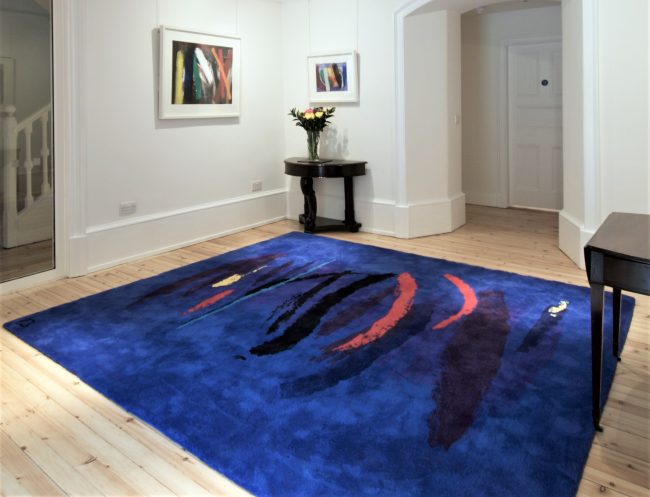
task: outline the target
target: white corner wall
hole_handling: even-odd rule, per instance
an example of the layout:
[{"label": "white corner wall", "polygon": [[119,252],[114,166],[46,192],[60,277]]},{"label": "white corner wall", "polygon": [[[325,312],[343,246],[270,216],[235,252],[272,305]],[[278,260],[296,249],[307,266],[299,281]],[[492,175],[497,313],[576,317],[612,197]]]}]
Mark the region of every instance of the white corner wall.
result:
[{"label": "white corner wall", "polygon": [[[285,134],[285,157],[306,156],[306,134],[287,115],[290,108],[295,107],[303,109],[309,106],[307,78],[307,55],[352,50],[359,51],[360,97],[359,103],[336,103],[330,105],[337,107],[332,123],[321,136],[320,157],[328,157],[368,161],[366,176],[354,178],[356,219],[363,224],[362,230],[384,234],[393,234],[394,180],[395,90],[393,21],[394,1],[358,0],[287,0],[283,5],[283,25],[291,28],[285,34],[283,43],[284,83],[283,127]],[[324,179],[315,181],[319,216],[343,219],[343,179]],[[297,178],[288,179],[289,191],[288,217],[295,220],[303,209],[303,199]]]},{"label": "white corner wall", "polygon": [[465,223],[465,198],[461,191],[460,64],[460,13],[448,10],[439,10],[405,17],[404,23],[405,166],[406,184],[406,205],[397,207],[404,212],[397,214],[403,219],[398,236],[415,237],[452,231]]},{"label": "white corner wall", "polygon": [[[262,0],[137,0],[84,0],[79,6],[82,18],[80,56],[80,124],[84,132],[80,146],[81,167],[85,174],[85,233],[75,241],[75,247],[84,244],[88,263],[72,272],[89,271],[223,234],[282,219],[286,211],[286,185],[283,173],[285,109],[282,100],[284,80],[281,68],[282,21],[281,4]],[[214,119],[159,120],[157,116],[158,60],[158,24],[241,37],[241,114],[239,118]],[[132,216],[120,217],[117,211],[122,201],[137,201],[137,212]],[[251,193],[251,181],[263,182],[263,192]]]},{"label": "white corner wall", "polygon": [[[578,0],[563,0],[563,23],[565,55],[564,62],[565,103],[564,108],[564,207],[560,215],[560,248],[579,266],[584,267],[583,247],[609,213],[616,211],[650,213],[650,171],[648,147],[649,129],[648,24],[650,4],[643,0],[628,0],[621,2]],[[571,63],[569,58],[581,61],[578,76]]]},{"label": "white corner wall", "polygon": [[465,14],[461,17],[462,49],[462,83],[463,135],[462,167],[463,171],[462,188],[466,195],[468,203],[498,207],[508,207],[507,174],[507,156],[504,149],[504,142],[507,138],[507,115],[505,111],[507,104],[507,47],[509,43],[535,42],[541,39],[562,38],[561,5],[554,6],[488,13],[478,15],[473,12]]},{"label": "white corner wall", "polygon": [[650,159],[648,146],[649,124],[648,117],[649,89],[648,68],[649,36],[648,14],[650,3],[646,0],[626,0],[622,2],[599,1],[599,76],[600,99],[599,103],[600,141],[600,165],[602,173],[602,203],[599,215],[601,222],[612,212],[650,213]]},{"label": "white corner wall", "polygon": [[[563,208],[559,216],[559,248],[579,266],[583,258],[582,250],[591,235],[584,225],[586,205],[585,198],[585,151],[593,149],[593,144],[586,148],[585,124],[585,109],[593,109],[593,95],[588,95],[589,102],[585,102],[584,81],[593,81],[593,63],[597,57],[592,36],[585,36],[591,34],[593,21],[590,15],[586,20],[583,9],[583,0],[563,0],[562,9],[563,55]],[[589,62],[585,68],[585,51],[589,52]],[[590,123],[595,126],[593,111],[589,116]],[[585,30],[585,21],[588,25]]]}]

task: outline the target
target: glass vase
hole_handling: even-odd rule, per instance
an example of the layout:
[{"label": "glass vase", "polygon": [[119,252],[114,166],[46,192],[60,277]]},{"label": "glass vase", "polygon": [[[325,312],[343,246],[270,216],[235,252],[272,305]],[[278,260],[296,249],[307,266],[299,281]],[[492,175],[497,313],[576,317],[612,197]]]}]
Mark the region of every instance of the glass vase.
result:
[{"label": "glass vase", "polygon": [[308,158],[311,161],[316,161],[320,160],[318,152],[319,143],[320,131],[311,130],[307,130]]}]

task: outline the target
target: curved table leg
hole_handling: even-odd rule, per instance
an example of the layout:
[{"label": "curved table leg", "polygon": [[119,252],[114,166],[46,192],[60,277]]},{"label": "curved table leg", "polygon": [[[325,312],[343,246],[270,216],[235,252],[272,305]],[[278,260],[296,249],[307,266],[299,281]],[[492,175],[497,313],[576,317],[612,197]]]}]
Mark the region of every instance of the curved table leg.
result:
[{"label": "curved table leg", "polygon": [[304,199],[305,210],[304,215],[304,231],[311,233],[315,232],[317,205],[315,193],[313,186],[313,179],[310,177],[301,177],[300,184]]}]

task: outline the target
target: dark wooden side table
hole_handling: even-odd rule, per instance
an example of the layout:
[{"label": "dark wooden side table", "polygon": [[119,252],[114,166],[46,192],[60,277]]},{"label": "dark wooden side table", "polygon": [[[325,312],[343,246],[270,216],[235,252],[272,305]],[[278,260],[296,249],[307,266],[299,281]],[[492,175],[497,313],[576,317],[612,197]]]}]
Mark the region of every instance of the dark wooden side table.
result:
[{"label": "dark wooden side table", "polygon": [[619,341],[621,310],[621,290],[650,295],[650,215],[622,213],[611,213],[584,248],[586,267],[591,290],[592,389],[593,422],[596,430],[603,431],[600,425],[601,409],[601,395],[603,348],[603,320],[604,286],[613,287],[613,355],[620,361]]},{"label": "dark wooden side table", "polygon": [[[353,177],[365,175],[365,161],[328,160],[313,162],[303,158],[290,158],[285,160],[285,174],[300,177],[301,190],[304,196],[304,214],[300,215],[299,220],[304,226],[304,231],[311,233],[322,231],[345,230],[356,233],[362,225],[355,220],[353,193]],[[343,221],[317,217],[317,204],[315,192],[313,188],[313,179],[314,178],[344,178],[345,215]]]}]

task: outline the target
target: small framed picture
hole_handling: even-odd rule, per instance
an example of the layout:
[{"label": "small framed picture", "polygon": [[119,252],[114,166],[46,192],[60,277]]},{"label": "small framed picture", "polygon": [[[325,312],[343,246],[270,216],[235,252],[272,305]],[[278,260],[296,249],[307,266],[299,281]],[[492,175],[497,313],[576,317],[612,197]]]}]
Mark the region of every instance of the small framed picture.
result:
[{"label": "small framed picture", "polygon": [[359,85],[358,78],[358,67],[357,63],[358,55],[356,51],[343,52],[309,56],[308,61],[309,90],[310,102],[316,103],[345,102],[357,102],[359,98],[358,89]]},{"label": "small framed picture", "polygon": [[160,31],[159,119],[202,118],[238,117],[240,109],[240,39],[161,26]]}]

